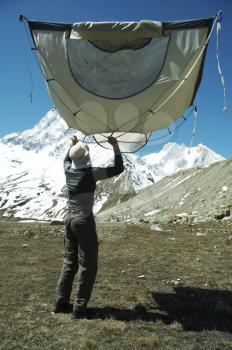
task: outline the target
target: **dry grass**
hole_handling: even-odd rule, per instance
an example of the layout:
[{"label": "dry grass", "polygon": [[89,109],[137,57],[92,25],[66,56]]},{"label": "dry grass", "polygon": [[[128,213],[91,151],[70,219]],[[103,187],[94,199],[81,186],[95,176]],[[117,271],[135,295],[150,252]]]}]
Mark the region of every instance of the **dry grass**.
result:
[{"label": "dry grass", "polygon": [[[72,321],[69,315],[51,315],[50,311],[54,300],[54,291],[62,261],[63,248],[62,227],[43,224],[28,224],[0,221],[0,267],[0,299],[1,303],[0,314],[1,321],[0,330],[0,349],[54,349],[59,350],[85,349],[112,350],[116,349],[137,350],[232,350],[232,279],[231,242],[232,226],[228,224],[211,223],[194,226],[176,225],[164,225],[164,232],[153,232],[147,226],[117,225],[99,225],[100,246],[99,269],[97,279],[89,307],[92,311],[90,318]],[[197,236],[197,231],[206,235]]]}]

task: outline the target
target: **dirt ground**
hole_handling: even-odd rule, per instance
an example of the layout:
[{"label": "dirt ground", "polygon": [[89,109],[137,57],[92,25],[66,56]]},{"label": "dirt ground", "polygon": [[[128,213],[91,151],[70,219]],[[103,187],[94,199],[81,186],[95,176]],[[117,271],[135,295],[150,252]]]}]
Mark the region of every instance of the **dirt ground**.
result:
[{"label": "dirt ground", "polygon": [[[232,238],[232,225],[228,223],[213,222],[194,225],[180,224],[161,224],[162,231],[155,231],[144,225],[114,224],[98,224],[99,246],[99,265],[97,279],[89,306],[91,312],[86,319],[72,320],[68,314],[51,315],[50,311],[54,302],[54,291],[61,267],[63,255],[63,227],[39,223],[26,223],[1,220],[0,225],[0,320],[0,349],[54,349],[58,350],[89,349],[110,350],[114,349],[139,350],[143,349],[152,350],[232,350],[232,262],[231,258]],[[75,298],[75,284],[72,297]]]}]

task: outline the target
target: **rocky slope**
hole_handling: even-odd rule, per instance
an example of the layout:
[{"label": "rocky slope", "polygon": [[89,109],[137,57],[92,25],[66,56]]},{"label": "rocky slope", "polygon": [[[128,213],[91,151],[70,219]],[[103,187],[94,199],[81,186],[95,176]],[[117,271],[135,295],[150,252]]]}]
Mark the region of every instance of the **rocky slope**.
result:
[{"label": "rocky slope", "polygon": [[161,221],[179,221],[179,220],[191,222],[204,221],[215,219],[232,220],[232,157],[204,168],[193,168],[185,171],[181,171],[173,175],[164,178],[158,182],[140,191],[134,198],[123,203],[119,203],[113,208],[101,212],[98,215],[98,221],[140,221],[144,222],[148,221],[152,222]]}]

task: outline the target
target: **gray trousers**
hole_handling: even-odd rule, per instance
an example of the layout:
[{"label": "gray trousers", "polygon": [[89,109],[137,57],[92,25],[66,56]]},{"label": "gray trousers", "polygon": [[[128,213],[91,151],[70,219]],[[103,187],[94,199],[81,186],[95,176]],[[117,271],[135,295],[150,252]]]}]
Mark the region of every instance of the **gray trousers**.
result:
[{"label": "gray trousers", "polygon": [[98,249],[98,244],[95,221],[93,215],[86,221],[80,221],[80,218],[74,216],[74,217],[66,221],[65,227],[64,248],[64,258],[61,272],[56,289],[56,302],[61,303],[69,303],[72,289],[73,281],[76,274],[78,272],[76,301],[74,303],[74,307],[80,309],[85,309],[90,298],[97,271]]}]

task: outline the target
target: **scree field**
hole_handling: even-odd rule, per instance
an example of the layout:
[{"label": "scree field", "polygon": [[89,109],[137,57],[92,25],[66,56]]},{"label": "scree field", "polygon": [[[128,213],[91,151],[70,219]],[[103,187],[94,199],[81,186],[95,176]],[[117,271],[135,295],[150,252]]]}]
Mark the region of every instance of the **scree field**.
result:
[{"label": "scree field", "polygon": [[[170,224],[160,225],[162,231],[155,231],[144,225],[114,224],[98,225],[99,245],[99,269],[91,300],[89,304],[90,312],[87,318],[73,321],[69,314],[52,315],[50,311],[54,302],[54,292],[62,263],[63,253],[63,227],[39,223],[26,223],[1,220],[0,228],[0,349],[40,349],[69,350],[73,349],[126,350],[227,350],[232,349],[232,261],[231,257],[232,239],[232,224],[213,222],[206,224],[189,225],[185,224]],[[75,283],[73,293],[75,296]]]}]

